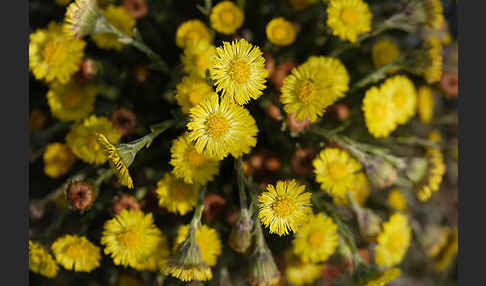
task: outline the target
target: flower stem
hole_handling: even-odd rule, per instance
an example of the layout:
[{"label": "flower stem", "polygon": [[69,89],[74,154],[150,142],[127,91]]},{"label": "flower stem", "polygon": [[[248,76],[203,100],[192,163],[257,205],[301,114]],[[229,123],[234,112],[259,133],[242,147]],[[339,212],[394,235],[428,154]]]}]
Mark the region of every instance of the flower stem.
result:
[{"label": "flower stem", "polygon": [[235,170],[237,174],[237,180],[238,190],[240,202],[240,206],[242,210],[247,208],[248,203],[247,202],[247,196],[245,190],[245,180],[243,170],[243,163],[241,157],[239,158],[235,158]]},{"label": "flower stem", "polygon": [[201,223],[201,219],[204,208],[204,198],[206,191],[207,186],[204,186],[201,190],[199,194],[197,205],[193,215],[193,217],[190,224],[190,228],[194,231],[200,224]]}]

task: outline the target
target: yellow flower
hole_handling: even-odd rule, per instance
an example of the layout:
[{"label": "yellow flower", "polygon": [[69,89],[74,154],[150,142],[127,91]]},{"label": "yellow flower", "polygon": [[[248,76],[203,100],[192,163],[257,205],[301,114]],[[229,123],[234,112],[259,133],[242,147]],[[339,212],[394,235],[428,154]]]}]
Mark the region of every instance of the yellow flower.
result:
[{"label": "yellow flower", "polygon": [[434,36],[430,36],[425,42],[427,62],[426,66],[424,70],[424,77],[428,83],[434,83],[440,81],[442,74],[443,57],[442,56],[442,44],[439,39]]},{"label": "yellow flower", "polygon": [[68,234],[57,239],[51,246],[52,251],[58,263],[68,270],[73,270],[76,272],[90,272],[98,267],[99,267],[101,258],[100,249],[83,236],[71,235]]},{"label": "yellow flower", "polygon": [[401,273],[400,269],[396,268],[386,270],[384,273],[382,273],[376,278],[371,281],[367,282],[364,286],[384,286],[388,284],[390,282],[394,280],[398,277],[399,277]]},{"label": "yellow flower", "polygon": [[126,186],[130,189],[133,189],[133,182],[128,170],[129,164],[123,160],[118,151],[116,147],[110,141],[105,135],[101,134],[96,134],[98,143],[103,150],[107,158],[111,168],[115,173],[119,180],[121,185]]},{"label": "yellow flower", "polygon": [[54,116],[62,121],[73,121],[81,119],[93,112],[97,89],[93,85],[85,84],[87,85],[82,85],[73,80],[66,85],[57,83],[52,84],[47,94],[47,98],[50,109]]},{"label": "yellow flower", "polygon": [[86,44],[82,39],[73,39],[67,36],[62,30],[62,25],[51,22],[47,29],[40,29],[30,35],[29,50],[29,67],[36,79],[43,79],[48,82],[56,80],[65,85],[74,73],[78,71],[84,54],[84,48]]},{"label": "yellow flower", "polygon": [[216,55],[210,68],[210,74],[215,86],[217,92],[222,91],[223,97],[227,97],[235,101],[240,105],[248,103],[252,99],[256,99],[262,94],[262,90],[265,89],[265,82],[269,72],[265,68],[265,60],[261,51],[258,46],[253,46],[244,39],[231,42],[223,42],[223,46],[216,49]]},{"label": "yellow flower", "polygon": [[228,35],[235,33],[238,28],[240,28],[243,23],[244,19],[244,15],[242,10],[231,1],[222,1],[216,5],[212,8],[210,16],[210,20],[212,28],[218,32]]},{"label": "yellow flower", "polygon": [[107,221],[104,225],[104,230],[101,239],[101,244],[105,246],[104,253],[111,256],[116,266],[117,265],[137,267],[139,261],[142,261],[156,249],[160,240],[161,233],[154,223],[152,213],[146,214],[139,210],[128,210],[124,209],[112,219]]},{"label": "yellow flower", "polygon": [[196,184],[187,184],[170,173],[166,173],[162,179],[158,181],[157,186],[156,192],[158,196],[159,200],[159,205],[165,207],[169,212],[173,213],[177,213],[183,215],[192,210],[196,205],[198,197],[200,187]]},{"label": "yellow flower", "polygon": [[[203,225],[196,229],[195,237],[196,243],[200,249],[202,260],[210,266],[216,265],[218,256],[222,253],[222,244],[219,238],[218,234],[216,230],[205,225]],[[178,228],[177,236],[174,243],[174,250],[185,240],[189,230],[189,225],[183,225]]]},{"label": "yellow flower", "polygon": [[299,286],[313,283],[321,276],[324,265],[322,264],[307,263],[303,262],[289,252],[286,255],[286,261],[285,274],[287,281],[294,285]]},{"label": "yellow flower", "polygon": [[194,183],[204,185],[208,182],[213,180],[215,175],[219,174],[219,167],[220,163],[218,160],[212,159],[198,152],[197,151],[193,143],[189,138],[187,134],[185,134],[174,140],[171,149],[171,158],[170,163],[174,168],[172,172],[178,178],[183,179],[185,183],[192,184]]},{"label": "yellow flower", "polygon": [[220,101],[217,93],[212,93],[209,97],[190,110],[190,117],[191,121],[187,125],[189,132],[189,138],[194,142],[197,151],[209,157],[217,159],[222,159],[230,153],[235,157],[237,157],[250,152],[251,148],[256,145],[256,136],[258,132],[255,121],[247,109],[224,99]]},{"label": "yellow flower", "polygon": [[401,124],[405,124],[409,119],[415,115],[417,102],[416,96],[416,90],[413,82],[406,77],[401,75],[398,75],[393,77],[386,80],[380,87],[383,99],[382,100],[390,99],[392,103],[392,112],[394,115],[396,123]]},{"label": "yellow flower", "polygon": [[190,75],[196,76],[205,79],[206,77],[206,71],[210,68],[213,59],[216,54],[216,48],[211,44],[205,41],[197,41],[199,42],[192,43],[186,46],[184,49],[183,55],[181,57],[181,63],[182,61],[184,71]]},{"label": "yellow flower", "polygon": [[209,43],[212,42],[212,36],[209,30],[205,24],[201,21],[197,19],[193,19],[185,22],[181,24],[178,28],[176,32],[176,44],[179,48],[183,48],[190,44],[195,43],[201,41],[205,41]]},{"label": "yellow flower", "polygon": [[439,143],[443,140],[442,136],[439,130],[435,129],[428,134],[428,135],[427,139],[434,142]]},{"label": "yellow flower", "polygon": [[258,216],[263,224],[270,229],[270,233],[276,233],[281,236],[289,234],[289,230],[296,232],[307,220],[312,211],[311,206],[311,193],[307,192],[304,192],[305,186],[298,185],[294,179],[290,181],[278,181],[276,185],[267,185],[267,190],[259,195],[258,200],[260,202]]},{"label": "yellow flower", "polygon": [[443,11],[443,7],[441,1],[442,0],[425,0],[424,2],[425,6],[425,10],[427,15],[426,19],[427,17],[426,23],[428,27],[435,30],[440,29],[444,20]]},{"label": "yellow flower", "polygon": [[96,135],[97,133],[104,134],[113,144],[117,144],[121,136],[117,129],[113,125],[106,117],[97,117],[93,115],[85,119],[80,123],[72,127],[71,131],[66,135],[66,143],[74,154],[79,158],[85,162],[92,164],[92,163],[99,164],[106,162],[107,158],[102,147],[98,143]]},{"label": "yellow flower", "polygon": [[162,271],[166,265],[168,258],[170,255],[170,250],[169,246],[168,241],[165,235],[161,234],[159,242],[156,248],[147,256],[138,260],[132,267],[139,271],[150,271],[155,272]]},{"label": "yellow flower", "polygon": [[361,171],[361,164],[349,155],[346,151],[336,148],[325,148],[313,161],[314,172],[316,176],[316,181],[321,184],[321,189],[329,193],[334,198],[337,200],[345,200],[347,203],[347,192],[351,190],[355,187],[356,178],[356,174]]},{"label": "yellow flower", "polygon": [[404,214],[396,213],[389,218],[389,221],[383,223],[382,232],[378,235],[377,240],[378,244],[375,249],[375,261],[378,266],[383,267],[391,267],[400,263],[404,257],[410,244],[411,236],[411,229],[409,225],[407,217]]},{"label": "yellow flower", "polygon": [[418,89],[417,98],[417,102],[418,114],[421,121],[426,124],[430,122],[433,116],[434,109],[435,103],[432,91],[429,87],[425,86],[423,86]]},{"label": "yellow flower", "polygon": [[[360,205],[364,205],[369,195],[369,184],[368,180],[366,176],[363,172],[359,172],[354,176],[354,180],[353,187],[348,190],[350,194],[356,202]],[[339,196],[333,196],[333,200],[334,204],[338,205],[347,206],[349,203],[347,196],[343,197]]]},{"label": "yellow flower", "polygon": [[[101,10],[102,15],[104,16],[107,22],[126,35],[131,37],[133,34],[133,29],[137,23],[126,10],[123,6],[109,5],[105,10]],[[91,35],[93,40],[99,48],[110,50],[121,50],[124,45],[122,42],[118,41],[118,37],[112,33],[99,33]]]},{"label": "yellow flower", "polygon": [[189,113],[190,109],[198,104],[204,99],[208,97],[213,92],[212,88],[208,84],[206,80],[196,75],[183,77],[180,83],[176,87],[176,93],[175,97],[178,103],[181,107],[184,113]]},{"label": "yellow flower", "polygon": [[397,189],[394,189],[390,191],[388,195],[387,202],[390,207],[396,211],[405,211],[407,208],[407,200],[401,190]]},{"label": "yellow flower", "polygon": [[44,171],[46,175],[52,178],[57,178],[67,173],[68,173],[75,161],[75,157],[70,150],[65,144],[59,143],[49,143],[46,147],[43,155],[44,165]]},{"label": "yellow flower", "polygon": [[375,137],[387,137],[390,133],[396,129],[397,125],[395,118],[393,104],[390,97],[390,94],[384,95],[379,88],[373,86],[367,90],[364,98],[362,107],[364,114],[366,125],[369,132]]},{"label": "yellow flower", "polygon": [[284,110],[288,113],[294,114],[295,119],[301,121],[307,119],[311,122],[316,121],[318,116],[322,116],[325,108],[332,104],[338,99],[345,96],[344,92],[348,90],[349,77],[346,69],[342,63],[337,59],[325,57],[310,57],[307,62],[292,70],[290,75],[287,76],[283,81],[281,101],[284,105]]},{"label": "yellow flower", "polygon": [[337,232],[338,228],[331,218],[322,213],[320,213],[310,216],[310,220],[300,228],[293,241],[293,253],[298,256],[303,262],[310,263],[324,262],[334,253],[338,244],[338,236]]},{"label": "yellow flower", "polygon": [[400,49],[396,43],[387,39],[383,39],[374,43],[372,47],[372,58],[373,62],[376,67],[380,67],[392,62],[397,59],[400,55]]},{"label": "yellow flower", "polygon": [[333,35],[339,36],[342,40],[348,40],[353,43],[356,42],[358,36],[365,34],[371,30],[371,25],[372,15],[367,4],[361,0],[330,0],[327,10],[327,24],[333,31]]},{"label": "yellow flower", "polygon": [[449,230],[448,232],[446,244],[444,246],[438,254],[435,260],[434,266],[437,271],[442,271],[448,267],[456,256],[458,251],[458,233],[457,228],[453,230]]},{"label": "yellow flower", "polygon": [[446,170],[443,155],[439,149],[433,148],[427,148],[426,156],[428,165],[427,168],[427,172],[424,176],[419,184],[415,188],[416,195],[420,202],[425,202],[431,197],[432,193],[438,191],[443,178],[444,174]]},{"label": "yellow flower", "polygon": [[288,21],[281,17],[272,19],[267,25],[266,28],[266,35],[269,41],[273,44],[280,46],[286,46],[291,44],[295,41],[296,35],[296,30],[292,23]]},{"label": "yellow flower", "polygon": [[57,275],[59,268],[51,254],[46,250],[38,244],[30,240],[29,241],[29,267],[30,271],[34,272],[49,278],[53,278]]},{"label": "yellow flower", "polygon": [[63,28],[66,33],[74,37],[82,37],[89,34],[93,33],[95,31],[97,22],[102,16],[98,7],[96,0],[76,0],[71,4],[70,4],[66,11],[65,18],[65,24]]}]

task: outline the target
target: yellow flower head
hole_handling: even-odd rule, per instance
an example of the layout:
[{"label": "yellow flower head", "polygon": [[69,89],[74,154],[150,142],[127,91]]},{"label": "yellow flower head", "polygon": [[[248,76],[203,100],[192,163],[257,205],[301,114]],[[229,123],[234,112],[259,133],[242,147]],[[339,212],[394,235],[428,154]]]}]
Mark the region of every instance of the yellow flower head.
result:
[{"label": "yellow flower head", "polygon": [[185,22],[181,24],[178,28],[176,32],[176,44],[179,48],[183,48],[189,45],[200,41],[204,41],[209,43],[212,42],[212,36],[209,30],[205,24],[201,21],[197,19],[193,19]]},{"label": "yellow flower head", "polygon": [[173,213],[177,213],[183,215],[192,210],[196,205],[200,188],[198,184],[187,184],[182,180],[178,179],[173,175],[167,172],[162,179],[158,181],[157,186],[156,192],[158,196],[159,200],[159,205],[166,208],[169,212]]},{"label": "yellow flower head", "polygon": [[430,122],[433,116],[434,109],[435,103],[431,88],[430,88],[426,86],[423,86],[418,89],[417,98],[417,102],[418,114],[421,121],[426,124]]},{"label": "yellow flower head", "polygon": [[[352,188],[348,190],[350,195],[352,196],[354,201],[360,205],[364,205],[369,195],[370,189],[369,183],[367,177],[363,172],[358,172],[354,177],[354,183]],[[344,206],[350,205],[347,196],[333,196],[333,200],[334,204]]]},{"label": "yellow flower head", "polygon": [[458,251],[458,233],[457,228],[453,230],[448,230],[447,238],[446,242],[444,246],[440,251],[435,258],[434,266],[437,271],[442,271],[448,267],[456,256]]},{"label": "yellow flower head", "polygon": [[281,17],[272,19],[267,25],[266,28],[266,35],[269,41],[273,44],[280,46],[286,46],[291,44],[295,41],[296,35],[296,30],[292,23],[288,21]]},{"label": "yellow flower head", "polygon": [[109,164],[111,168],[115,173],[119,180],[121,185],[126,186],[130,189],[133,189],[133,182],[128,169],[130,162],[125,162],[119,153],[116,146],[112,144],[108,138],[104,134],[96,134],[98,144],[100,145],[108,159]]},{"label": "yellow flower head", "polygon": [[112,144],[117,144],[121,136],[117,129],[113,125],[106,117],[98,117],[92,115],[73,127],[66,137],[66,142],[76,156],[85,162],[92,164],[92,163],[99,164],[106,162],[107,158],[102,147],[97,140],[96,133],[104,134]]},{"label": "yellow flower head", "polygon": [[[205,225],[203,225],[196,229],[195,237],[196,243],[200,249],[202,260],[210,266],[216,265],[218,256],[222,253],[222,244],[220,239],[216,230]],[[179,227],[176,238],[174,244],[174,250],[185,240],[189,230],[189,225],[184,225]]]},{"label": "yellow flower head", "polygon": [[385,95],[378,87],[374,86],[367,90],[364,98],[362,107],[364,114],[366,125],[370,133],[375,137],[387,137],[390,133],[396,129],[397,125],[395,118],[393,104],[390,97],[390,93]]},{"label": "yellow flower head", "polygon": [[135,265],[132,265],[132,267],[139,271],[149,271],[154,272],[163,271],[163,270],[167,263],[168,258],[170,255],[170,250],[167,237],[161,233],[159,242],[156,248],[150,254],[145,257],[138,260]]},{"label": "yellow flower head", "polygon": [[192,75],[183,77],[180,83],[176,87],[176,93],[175,97],[178,103],[181,107],[184,113],[189,113],[190,109],[198,104],[204,99],[208,97],[213,92],[212,88],[208,84],[206,80],[196,75]]},{"label": "yellow flower head", "polygon": [[270,233],[276,233],[281,236],[289,234],[290,230],[296,232],[307,220],[312,211],[311,206],[311,193],[307,192],[304,192],[305,186],[297,184],[295,180],[289,181],[278,181],[276,185],[267,185],[267,190],[259,195],[258,200],[260,202],[258,216],[263,224],[270,229]]},{"label": "yellow flower head", "polygon": [[383,39],[376,42],[373,46],[371,51],[372,57],[373,62],[376,67],[380,67],[396,60],[400,55],[400,49],[396,43],[387,39]]},{"label": "yellow flower head", "polygon": [[101,258],[100,249],[83,236],[71,235],[68,234],[57,239],[51,246],[52,252],[53,252],[58,263],[68,270],[73,270],[77,272],[90,272],[98,267],[99,267]]},{"label": "yellow flower head", "polygon": [[407,200],[401,190],[397,189],[394,189],[389,192],[387,199],[388,204],[393,210],[398,211],[405,211],[407,208]]},{"label": "yellow flower head", "polygon": [[171,149],[171,158],[170,163],[174,168],[172,172],[178,178],[183,179],[185,183],[192,184],[194,183],[204,185],[208,182],[213,180],[214,176],[218,174],[220,162],[219,161],[208,157],[198,152],[187,134],[185,134],[174,140]]},{"label": "yellow flower head", "polygon": [[415,188],[416,195],[419,201],[424,202],[428,200],[431,197],[432,193],[438,191],[444,175],[446,169],[444,161],[443,155],[439,149],[433,148],[428,148],[426,154],[427,161],[428,165],[427,168],[427,172],[424,176],[419,184]]},{"label": "yellow flower head", "polygon": [[210,68],[210,74],[217,91],[222,91],[223,97],[227,97],[241,105],[247,103],[252,99],[256,99],[262,94],[262,90],[265,89],[265,82],[269,72],[265,68],[265,60],[261,51],[258,46],[253,46],[244,39],[231,42],[223,42],[223,46],[216,49],[216,55]]},{"label": "yellow flower head", "polygon": [[427,15],[426,19],[427,17],[426,23],[429,28],[436,30],[440,29],[444,21],[443,10],[443,8],[441,0],[425,0],[424,2],[425,6],[425,10]]},{"label": "yellow flower head", "polygon": [[423,73],[424,73],[424,77],[428,83],[434,83],[440,81],[442,74],[443,59],[442,52],[442,44],[440,40],[435,36],[431,36],[425,41],[426,55],[427,59],[427,63]]},{"label": "yellow flower head", "polygon": [[327,24],[333,31],[333,35],[339,36],[342,40],[348,40],[353,43],[356,42],[358,36],[360,36],[370,31],[371,27],[372,16],[368,4],[360,0],[330,0],[327,10]]},{"label": "yellow flower head", "polygon": [[352,190],[355,186],[357,174],[361,172],[361,164],[349,155],[346,151],[336,148],[325,148],[313,161],[314,172],[316,176],[316,181],[321,184],[321,189],[329,193],[334,198],[337,200],[343,200],[347,202],[347,192]]},{"label": "yellow flower head", "polygon": [[396,268],[386,270],[384,273],[382,273],[376,278],[366,283],[364,286],[384,286],[388,284],[390,282],[394,280],[398,277],[399,277],[401,273],[400,269]]},{"label": "yellow flower head", "polygon": [[338,244],[338,236],[337,232],[338,228],[331,218],[328,217],[322,213],[317,213],[319,214],[311,215],[309,221],[300,228],[293,241],[293,253],[299,257],[304,262],[314,263],[326,261],[335,251]]},{"label": "yellow flower head", "polygon": [[88,35],[94,32],[96,27],[97,20],[102,16],[98,7],[96,0],[76,0],[70,4],[66,11],[65,18],[65,24],[63,28],[66,33],[74,37],[80,38],[84,36]]},{"label": "yellow flower head", "polygon": [[195,144],[197,152],[216,159],[222,159],[231,153],[235,158],[250,152],[251,148],[256,145],[256,136],[258,132],[255,121],[247,109],[224,99],[220,101],[217,93],[212,93],[209,97],[204,100],[198,105],[190,110],[190,115],[191,121],[187,125],[189,132],[189,137]]},{"label": "yellow flower head", "polygon": [[410,244],[411,238],[411,229],[409,225],[407,217],[404,214],[396,213],[390,217],[389,221],[383,223],[382,232],[378,235],[377,240],[378,244],[375,249],[375,261],[378,266],[383,267],[391,267],[400,263],[404,257]]},{"label": "yellow flower head", "polygon": [[59,268],[51,254],[45,249],[38,244],[30,240],[29,241],[29,267],[30,271],[34,272],[49,278],[53,278],[57,275]]},{"label": "yellow flower head", "polygon": [[139,261],[142,261],[157,248],[160,240],[161,233],[153,221],[152,213],[146,214],[139,210],[128,210],[124,209],[112,219],[107,221],[104,226],[104,230],[101,239],[101,244],[105,246],[104,253],[111,256],[116,266],[117,265],[137,267]]},{"label": "yellow flower head", "polygon": [[84,54],[84,48],[86,44],[82,39],[74,39],[63,33],[61,24],[51,22],[47,29],[40,29],[30,35],[29,50],[29,67],[36,79],[43,79],[48,82],[56,80],[63,84],[68,83],[74,73],[78,71]]},{"label": "yellow flower head", "polygon": [[54,116],[62,121],[74,121],[82,119],[94,111],[94,105],[97,92],[97,88],[95,86],[87,84],[83,86],[75,81],[72,81],[66,85],[60,84],[56,82],[52,84],[47,94],[47,98],[50,109]]},{"label": "yellow flower head", "polygon": [[[126,10],[123,6],[110,5],[105,9],[101,11],[102,15],[104,16],[108,23],[112,25],[120,31],[125,34],[129,36],[133,36],[133,29],[137,23]],[[99,48],[110,50],[116,50],[118,51],[122,49],[124,45],[122,42],[118,41],[118,37],[111,33],[99,33],[91,35],[93,40]]]},{"label": "yellow flower head", "polygon": [[349,77],[346,69],[342,63],[337,59],[319,56],[321,57],[310,57],[307,62],[292,70],[290,75],[287,76],[283,81],[281,101],[284,105],[284,110],[288,113],[294,114],[295,119],[301,121],[307,119],[311,122],[316,121],[318,116],[322,116],[325,108],[332,104],[338,99],[345,96],[344,92],[348,90]]},{"label": "yellow flower head", "polygon": [[68,173],[75,161],[75,158],[70,149],[65,144],[61,143],[51,143],[47,145],[43,155],[44,163],[44,171],[46,175],[52,178],[57,178],[67,173]]},{"label": "yellow flower head", "polygon": [[236,30],[242,26],[244,19],[244,15],[242,10],[231,1],[222,1],[216,5],[212,8],[210,16],[210,20],[212,28],[218,32],[223,34],[230,35],[236,32]]},{"label": "yellow flower head", "polygon": [[204,41],[197,41],[199,42],[192,43],[185,46],[183,54],[181,57],[181,63],[182,61],[184,71],[190,75],[196,76],[205,79],[206,77],[206,72],[210,67],[212,63],[213,59],[216,54],[216,49],[211,43]]},{"label": "yellow flower head", "polygon": [[405,124],[409,119],[415,115],[417,102],[416,98],[417,96],[415,87],[412,81],[405,76],[398,75],[393,77],[386,80],[380,87],[383,99],[390,98],[392,105],[392,112],[395,118],[395,122],[399,124]]},{"label": "yellow flower head", "polygon": [[286,257],[286,261],[285,274],[287,281],[297,286],[306,285],[310,285],[316,281],[320,277],[321,277],[324,266],[323,264],[306,263],[301,261],[301,260],[290,253],[287,253]]}]

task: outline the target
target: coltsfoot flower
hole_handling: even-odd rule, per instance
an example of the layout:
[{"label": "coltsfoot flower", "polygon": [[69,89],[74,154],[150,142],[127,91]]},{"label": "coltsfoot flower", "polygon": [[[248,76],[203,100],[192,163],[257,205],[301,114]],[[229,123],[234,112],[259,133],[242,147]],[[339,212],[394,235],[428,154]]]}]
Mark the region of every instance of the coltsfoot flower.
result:
[{"label": "coltsfoot flower", "polygon": [[43,154],[44,166],[44,171],[46,175],[52,178],[58,178],[63,175],[69,172],[75,161],[75,157],[69,148],[69,147],[62,143],[53,142],[47,145]]},{"label": "coltsfoot flower", "polygon": [[291,44],[295,41],[296,35],[296,30],[292,23],[288,21],[281,17],[272,19],[267,25],[266,28],[266,35],[269,41],[273,44],[280,46],[287,46]]},{"label": "coltsfoot flower", "polygon": [[424,202],[431,198],[432,193],[438,191],[444,175],[446,170],[446,168],[442,152],[438,149],[434,148],[428,148],[426,152],[427,165],[427,169],[426,173],[420,180],[415,187],[416,195],[419,201]]},{"label": "coltsfoot flower", "polygon": [[441,78],[442,74],[443,61],[442,50],[442,44],[438,38],[434,36],[430,36],[425,42],[425,45],[427,62],[425,67],[423,71],[424,77],[428,83],[432,83],[439,82]]},{"label": "coltsfoot flower", "polygon": [[391,216],[387,222],[383,223],[383,227],[382,232],[378,235],[377,240],[378,244],[375,249],[375,261],[379,267],[391,267],[400,263],[403,259],[409,247],[411,239],[411,229],[408,222],[408,219],[404,214],[396,213]]},{"label": "coltsfoot flower", "polygon": [[184,113],[189,113],[190,109],[200,103],[204,99],[208,97],[212,92],[213,94],[213,89],[208,84],[206,80],[194,74],[190,76],[186,76],[182,78],[180,83],[177,84],[176,89],[176,93],[175,97],[179,105]]},{"label": "coltsfoot flower", "polygon": [[238,28],[240,28],[243,23],[244,19],[244,15],[242,10],[231,1],[222,1],[213,7],[211,11],[210,18],[211,25],[213,29],[220,33],[228,35],[235,33]]},{"label": "coltsfoot flower", "polygon": [[401,275],[401,273],[400,269],[396,268],[391,268],[380,274],[372,280],[367,282],[364,286],[384,286],[388,284],[390,282],[394,280]]},{"label": "coltsfoot flower", "polygon": [[89,84],[81,85],[74,80],[65,85],[57,83],[52,84],[47,94],[47,98],[50,109],[54,117],[66,122],[79,120],[84,118],[94,111],[94,105],[97,93],[97,88],[94,86]]},{"label": "coltsfoot flower", "polygon": [[405,124],[409,119],[415,115],[417,103],[417,96],[415,87],[413,82],[405,76],[399,75],[393,77],[386,80],[380,87],[383,99],[383,100],[390,99],[392,103],[392,111],[394,115],[395,119],[394,119],[397,124]]},{"label": "coltsfoot flower", "polygon": [[387,199],[387,203],[393,210],[398,211],[405,211],[407,208],[407,200],[406,198],[400,189],[394,189],[389,192]]},{"label": "coltsfoot flower", "polygon": [[185,47],[200,41],[205,41],[211,44],[212,40],[212,36],[209,30],[205,24],[201,21],[197,19],[193,19],[182,23],[177,29],[176,34],[176,45],[180,48],[185,48]]},{"label": "coltsfoot flower", "polygon": [[168,241],[165,235],[161,234],[159,242],[157,246],[152,253],[141,259],[139,259],[133,267],[134,268],[139,271],[150,271],[154,272],[163,271],[167,263],[168,258],[170,255],[170,250]]},{"label": "coltsfoot flower", "polygon": [[159,200],[159,205],[166,208],[169,212],[176,213],[183,215],[192,210],[196,205],[198,197],[200,186],[196,184],[186,184],[183,180],[176,178],[172,173],[166,173],[162,179],[158,181],[157,186],[156,192],[158,196]]},{"label": "coltsfoot flower", "polygon": [[[218,256],[222,253],[222,244],[217,232],[215,229],[211,228],[206,225],[202,225],[196,229],[195,236],[195,240],[200,250],[202,259],[207,265],[212,266],[216,265]],[[177,236],[174,243],[174,250],[184,241],[187,236],[190,226],[188,225],[183,225],[178,228]]]},{"label": "coltsfoot flower", "polygon": [[190,75],[205,79],[207,70],[211,67],[213,61],[216,54],[216,50],[215,46],[208,42],[204,41],[200,41],[196,42],[192,42],[186,45],[184,49],[183,55],[181,57],[181,61],[185,72]]},{"label": "coltsfoot flower", "polygon": [[397,123],[394,116],[393,110],[393,104],[388,96],[384,96],[380,89],[380,88],[373,86],[366,91],[362,107],[364,114],[366,125],[369,132],[375,137],[386,137],[397,128]]},{"label": "coltsfoot flower", "polygon": [[380,67],[392,62],[397,59],[400,55],[400,49],[398,45],[393,41],[386,39],[382,39],[373,44],[371,52],[372,52],[372,58],[373,62],[376,67]]},{"label": "coltsfoot flower", "polygon": [[286,255],[286,260],[285,275],[288,281],[294,285],[298,286],[305,285],[309,285],[313,283],[320,277],[325,266],[324,264],[311,263],[307,263],[303,262],[297,257],[289,252]]},{"label": "coltsfoot flower", "polygon": [[55,256],[57,262],[67,270],[73,270],[77,272],[90,272],[98,267],[99,267],[101,258],[100,248],[96,246],[83,236],[71,235],[69,234],[59,238],[52,244],[51,249]]},{"label": "coltsfoot flower", "polygon": [[30,240],[29,241],[29,270],[33,272],[44,276],[48,278],[52,278],[56,277],[59,269],[59,267],[54,259],[50,253],[45,249],[38,244]]},{"label": "coltsfoot flower", "polygon": [[417,98],[417,109],[418,115],[421,121],[426,124],[430,122],[432,119],[434,111],[435,101],[432,92],[431,88],[430,88],[426,86],[422,86],[418,89]]},{"label": "coltsfoot flower", "polygon": [[333,31],[333,35],[339,36],[342,40],[347,40],[353,43],[356,42],[357,38],[362,35],[371,31],[372,14],[367,3],[361,0],[330,0],[327,10],[327,24]]}]

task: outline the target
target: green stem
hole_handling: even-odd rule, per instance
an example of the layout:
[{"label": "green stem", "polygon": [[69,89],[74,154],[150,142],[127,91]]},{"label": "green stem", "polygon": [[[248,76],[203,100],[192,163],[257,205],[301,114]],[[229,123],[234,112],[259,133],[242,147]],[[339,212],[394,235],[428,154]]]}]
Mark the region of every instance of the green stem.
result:
[{"label": "green stem", "polygon": [[235,159],[235,170],[237,174],[237,181],[240,204],[241,209],[246,209],[248,204],[247,201],[247,196],[245,190],[245,179],[243,171],[243,163],[241,157]]},{"label": "green stem", "polygon": [[386,78],[388,72],[395,69],[401,69],[404,63],[401,59],[389,63],[382,66],[377,69],[371,73],[367,75],[356,83],[354,85],[350,91],[349,93],[351,94],[360,89],[370,84],[376,83],[377,82],[385,78]]},{"label": "green stem", "polygon": [[204,198],[206,191],[207,186],[204,186],[201,190],[199,194],[198,201],[196,208],[194,212],[193,217],[190,224],[191,230],[195,231],[195,230],[200,224],[204,208]]}]

